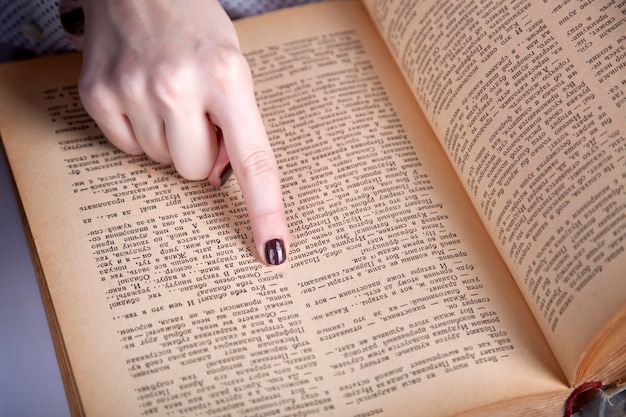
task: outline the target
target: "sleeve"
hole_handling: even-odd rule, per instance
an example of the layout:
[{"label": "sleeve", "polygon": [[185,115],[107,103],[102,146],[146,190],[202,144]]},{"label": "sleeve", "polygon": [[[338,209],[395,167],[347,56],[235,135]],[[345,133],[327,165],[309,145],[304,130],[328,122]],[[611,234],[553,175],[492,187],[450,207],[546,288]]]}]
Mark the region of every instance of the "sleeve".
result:
[{"label": "sleeve", "polygon": [[59,0],[0,0],[0,42],[10,46],[29,50],[37,54],[50,54],[77,49],[64,29],[62,22]]},{"label": "sleeve", "polygon": [[[0,42],[10,46],[30,50],[37,54],[49,54],[78,49],[82,49],[82,39],[84,20],[80,0],[0,0]],[[234,19],[319,0],[260,0],[256,1],[242,0],[220,0],[221,4],[230,17]]]},{"label": "sleeve", "polygon": [[236,19],[263,13],[283,8],[317,1],[320,0],[257,0],[253,1],[247,0],[219,0],[219,1],[231,19]]}]

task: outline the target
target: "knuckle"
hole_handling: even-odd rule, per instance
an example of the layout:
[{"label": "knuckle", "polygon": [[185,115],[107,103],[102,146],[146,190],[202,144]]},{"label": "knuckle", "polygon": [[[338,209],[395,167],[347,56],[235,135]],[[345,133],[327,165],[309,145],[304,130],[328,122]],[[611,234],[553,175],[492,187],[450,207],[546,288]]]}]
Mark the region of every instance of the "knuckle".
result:
[{"label": "knuckle", "polygon": [[219,87],[226,88],[236,83],[240,83],[242,80],[250,78],[250,69],[247,61],[241,52],[235,48],[231,47],[229,48],[222,48],[213,55],[211,59],[212,74]]},{"label": "knuckle", "polygon": [[258,149],[260,150],[253,151],[246,156],[244,158],[241,163],[241,171],[239,174],[246,179],[254,178],[259,179],[267,178],[278,174],[278,169],[276,161],[273,154],[269,151],[264,149]]},{"label": "knuckle", "polygon": [[114,78],[114,84],[113,88],[121,98],[130,103],[139,103],[145,94],[145,75],[139,69],[128,69],[125,71],[121,71],[117,72]]},{"label": "knuckle", "polygon": [[84,106],[92,111],[96,111],[97,112],[105,110],[106,104],[109,100],[110,94],[110,87],[101,79],[86,75],[81,75],[78,82],[78,87],[79,95]]},{"label": "knuckle", "polygon": [[176,169],[181,176],[186,179],[192,181],[197,181],[206,179],[208,176],[208,172],[199,170],[197,168],[191,167],[184,165],[175,165]]},{"label": "knuckle", "polygon": [[189,92],[193,83],[193,78],[189,69],[184,64],[176,63],[161,63],[152,70],[151,85],[152,90],[160,102],[170,107],[184,100],[186,96]]},{"label": "knuckle", "polygon": [[81,75],[78,82],[78,87],[81,98],[86,105],[93,109],[106,112],[111,105],[120,101],[136,102],[143,95],[143,78],[140,72],[132,70],[126,71],[116,71],[110,74],[89,72]]},{"label": "knuckle", "polygon": [[164,164],[168,164],[172,162],[172,160],[169,151],[166,146],[156,143],[158,144],[153,144],[148,148],[144,149],[150,158],[159,163]]}]

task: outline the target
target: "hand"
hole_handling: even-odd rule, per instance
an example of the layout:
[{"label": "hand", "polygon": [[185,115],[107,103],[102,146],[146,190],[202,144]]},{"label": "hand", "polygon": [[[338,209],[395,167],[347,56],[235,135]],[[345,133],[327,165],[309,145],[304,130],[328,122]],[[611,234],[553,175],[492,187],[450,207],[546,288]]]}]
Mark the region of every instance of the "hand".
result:
[{"label": "hand", "polygon": [[78,88],[84,106],[110,141],[121,150],[134,155],[144,153],[160,163],[172,163],[183,177],[193,180],[208,179],[213,185],[220,185],[232,166],[244,195],[258,252],[269,265],[284,262],[288,241],[288,230],[281,192],[278,168],[255,100],[250,70],[240,50],[237,35],[231,21],[216,0],[83,0],[85,19],[85,34],[83,42],[83,66]]}]

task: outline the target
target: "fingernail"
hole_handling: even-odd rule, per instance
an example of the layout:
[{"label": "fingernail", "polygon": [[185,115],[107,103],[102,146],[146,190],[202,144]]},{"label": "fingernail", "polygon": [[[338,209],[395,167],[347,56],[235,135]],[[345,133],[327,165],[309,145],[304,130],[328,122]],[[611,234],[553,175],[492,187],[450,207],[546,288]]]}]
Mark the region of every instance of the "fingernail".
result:
[{"label": "fingernail", "polygon": [[286,257],[286,253],[283,241],[279,239],[274,239],[267,242],[265,246],[265,250],[266,260],[268,264],[273,265],[280,265],[285,261]]},{"label": "fingernail", "polygon": [[229,162],[222,172],[220,176],[220,185],[223,186],[229,178],[231,175],[233,171],[230,162]]}]

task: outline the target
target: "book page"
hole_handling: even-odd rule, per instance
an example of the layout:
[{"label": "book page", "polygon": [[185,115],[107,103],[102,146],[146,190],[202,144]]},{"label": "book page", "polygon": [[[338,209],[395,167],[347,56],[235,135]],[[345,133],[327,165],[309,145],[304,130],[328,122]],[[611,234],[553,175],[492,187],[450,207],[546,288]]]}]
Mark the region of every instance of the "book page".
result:
[{"label": "book page", "polygon": [[[498,248],[517,280],[571,381],[583,351],[605,323],[626,305],[626,281],[622,280],[626,259],[624,244],[626,221],[625,172],[626,38],[624,34],[626,4],[622,2],[585,1],[515,2],[367,0],[367,5],[439,137]],[[623,346],[623,328],[616,342]]]},{"label": "book page", "polygon": [[76,87],[81,56],[69,55],[1,67],[0,129],[60,327],[80,399],[72,398],[75,411],[89,416],[110,415],[353,415],[413,416],[417,408],[425,415],[451,415],[513,398],[542,397],[542,408],[559,407],[569,391],[558,365],[441,148],[366,13],[358,2],[331,2],[238,22],[237,27],[256,82],[257,97],[282,173],[283,193],[293,240],[287,264],[266,268],[255,257],[245,205],[235,177],[221,188],[181,179],[172,167],[122,153],[109,144],[82,109]]}]

